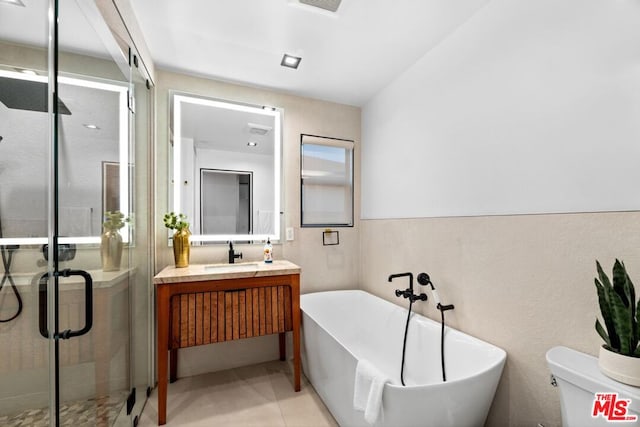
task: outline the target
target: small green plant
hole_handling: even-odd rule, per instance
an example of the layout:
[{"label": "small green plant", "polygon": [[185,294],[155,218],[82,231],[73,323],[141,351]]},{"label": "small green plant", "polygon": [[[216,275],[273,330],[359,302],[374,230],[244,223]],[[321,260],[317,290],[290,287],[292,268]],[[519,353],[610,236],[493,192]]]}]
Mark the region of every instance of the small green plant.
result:
[{"label": "small green plant", "polygon": [[612,284],[597,260],[596,262],[598,276],[595,280],[600,308],[605,327],[604,328],[597,318],[595,326],[596,330],[606,343],[605,348],[623,355],[635,357],[640,357],[638,322],[638,313],[640,309],[640,301],[636,301],[634,286],[623,263],[616,259],[613,267]]},{"label": "small green plant", "polygon": [[113,231],[117,231],[124,227],[125,223],[129,222],[129,218],[125,218],[124,214],[119,211],[110,212],[112,211],[107,211],[104,216],[103,226],[105,230]]},{"label": "small green plant", "polygon": [[184,214],[180,213],[177,216],[174,212],[170,212],[165,214],[163,218],[164,225],[168,228],[173,230],[180,231],[189,227],[189,223],[185,220],[188,218]]}]

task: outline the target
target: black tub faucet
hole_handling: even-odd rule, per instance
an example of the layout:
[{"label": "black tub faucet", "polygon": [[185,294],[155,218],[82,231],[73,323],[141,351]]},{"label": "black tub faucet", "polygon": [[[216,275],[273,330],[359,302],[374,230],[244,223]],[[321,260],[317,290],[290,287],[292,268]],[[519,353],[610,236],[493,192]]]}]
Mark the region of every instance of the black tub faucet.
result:
[{"label": "black tub faucet", "polygon": [[396,289],[395,294],[398,297],[410,298],[413,294],[413,275],[411,272],[392,274],[390,274],[387,281],[392,282],[394,278],[405,277],[409,276],[409,288],[402,290]]},{"label": "black tub faucet", "polygon": [[235,253],[232,242],[230,240],[229,245],[228,258],[228,262],[231,264],[235,263],[235,259],[238,259],[236,258],[242,259],[242,253],[240,252]]},{"label": "black tub faucet", "polygon": [[413,283],[413,275],[410,271],[406,273],[392,274],[387,278],[390,283],[394,278],[409,276],[409,288],[404,290],[396,289],[394,294],[398,297],[408,298],[412,303],[419,300],[422,301],[427,301],[427,295],[423,293],[418,295],[414,294]]}]

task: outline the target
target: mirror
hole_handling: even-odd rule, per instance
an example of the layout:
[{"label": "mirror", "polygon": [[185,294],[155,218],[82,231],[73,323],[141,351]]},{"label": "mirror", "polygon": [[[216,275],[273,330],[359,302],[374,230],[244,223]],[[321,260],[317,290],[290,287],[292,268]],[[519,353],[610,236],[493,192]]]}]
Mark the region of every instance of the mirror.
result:
[{"label": "mirror", "polygon": [[281,148],[282,110],[274,108],[243,104],[172,92],[171,96],[172,174],[169,199],[172,212],[185,214],[191,225],[191,242],[264,241],[280,241],[281,181]]},{"label": "mirror", "polygon": [[[116,210],[129,213],[128,179],[129,173],[128,144],[128,85],[124,82],[68,74],[58,78],[59,109],[62,113],[59,124],[59,156],[68,167],[61,168],[60,179],[65,191],[60,193],[59,212],[66,219],[60,223],[60,243],[86,243],[99,244],[104,212]],[[0,222],[2,226],[0,245],[47,244],[47,221],[42,212],[46,211],[47,196],[48,168],[34,167],[34,159],[41,159],[49,151],[49,141],[45,137],[49,124],[46,101],[47,87],[47,74],[36,70],[18,70],[14,67],[1,67],[0,72],[0,124],[4,124],[0,141],[0,176],[2,183],[0,194]],[[124,229],[122,233],[124,240],[128,241],[128,230]]]}]

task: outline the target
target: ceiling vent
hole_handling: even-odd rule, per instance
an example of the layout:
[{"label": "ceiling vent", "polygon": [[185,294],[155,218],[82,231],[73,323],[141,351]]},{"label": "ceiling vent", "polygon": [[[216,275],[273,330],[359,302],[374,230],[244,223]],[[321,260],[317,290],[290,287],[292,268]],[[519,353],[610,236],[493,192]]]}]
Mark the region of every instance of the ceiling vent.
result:
[{"label": "ceiling vent", "polygon": [[299,3],[318,8],[335,13],[341,4],[341,0],[299,0]]},{"label": "ceiling vent", "polygon": [[272,127],[258,124],[250,123],[248,123],[249,132],[250,134],[259,135],[264,135],[268,133],[268,132],[272,130]]}]

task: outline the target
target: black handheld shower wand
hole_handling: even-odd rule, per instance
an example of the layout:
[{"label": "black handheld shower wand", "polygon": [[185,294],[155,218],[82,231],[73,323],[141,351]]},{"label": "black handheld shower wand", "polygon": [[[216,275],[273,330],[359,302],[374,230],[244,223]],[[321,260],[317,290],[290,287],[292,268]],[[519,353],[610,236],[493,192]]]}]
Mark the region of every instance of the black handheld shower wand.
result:
[{"label": "black handheld shower wand", "polygon": [[441,304],[440,298],[431,280],[429,275],[423,272],[418,274],[417,278],[418,284],[425,286],[430,286],[434,301],[435,301],[436,307],[441,313],[441,335],[440,339],[441,355],[441,360],[442,374],[443,382],[446,382],[445,356],[444,351],[444,342],[445,324],[444,311],[451,310],[455,308],[452,304],[445,305]]}]

